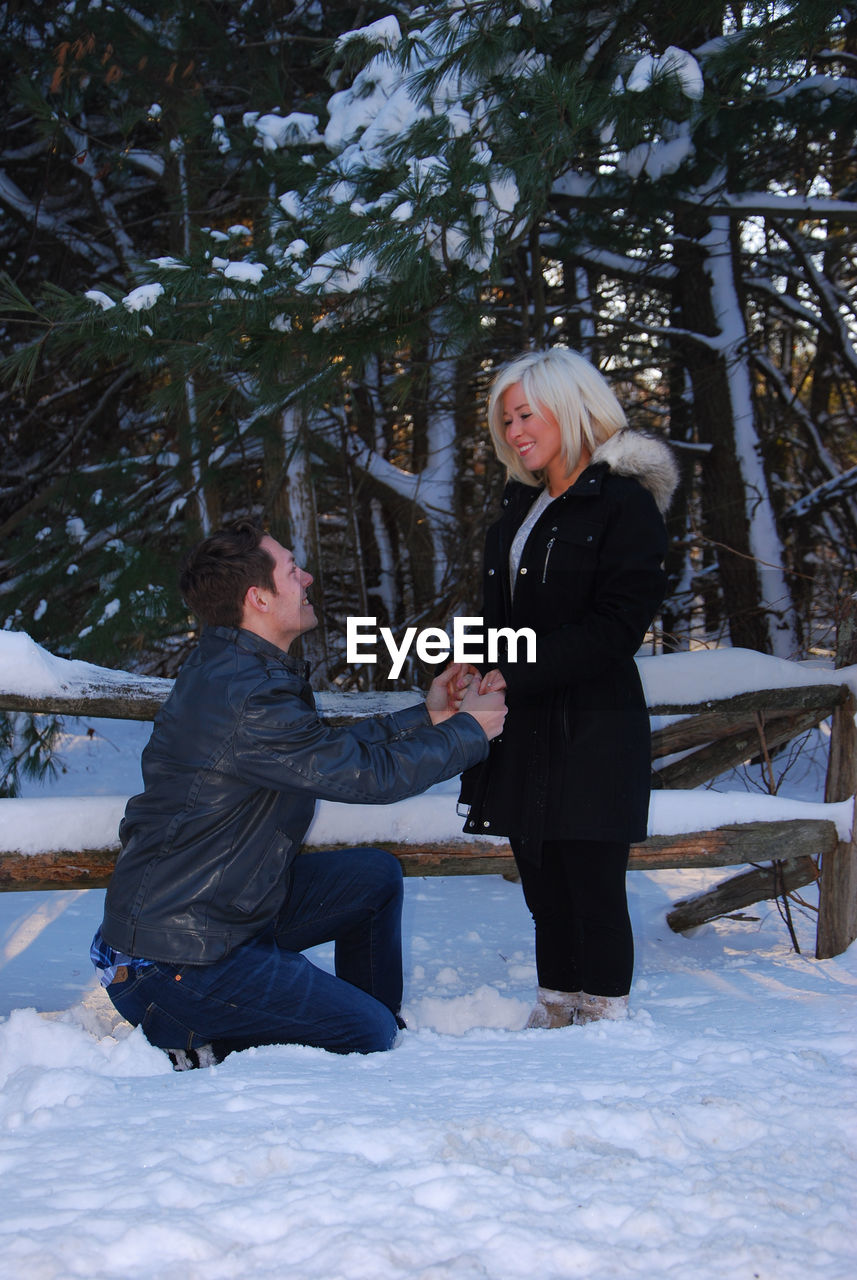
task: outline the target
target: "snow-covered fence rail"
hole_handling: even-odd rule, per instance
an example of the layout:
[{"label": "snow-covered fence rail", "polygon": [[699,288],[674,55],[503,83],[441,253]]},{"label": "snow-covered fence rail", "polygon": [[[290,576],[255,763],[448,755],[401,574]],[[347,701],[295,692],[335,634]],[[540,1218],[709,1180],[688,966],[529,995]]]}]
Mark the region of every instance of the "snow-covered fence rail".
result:
[{"label": "snow-covered fence rail", "polygon": [[[722,650],[639,659],[653,724],[654,789],[649,838],[631,849],[632,869],[703,868],[750,864],[754,867],[702,896],[677,904],[666,919],[676,931],[818,880],[820,888],[816,954],[821,959],[841,953],[857,935],[857,856],[853,834],[854,794],[857,789],[857,731],[855,727],[855,667],[836,671],[776,659],[752,651]],[[0,800],[0,889],[103,887],[108,881],[118,849],[116,833],[126,798],[101,796],[75,799]],[[505,841],[463,836],[455,807],[455,786],[447,785],[395,806],[347,806],[321,803],[306,843],[315,848],[356,841],[390,847],[408,875],[514,874],[514,860]],[[0,633],[0,709],[80,716],[151,720],[168,694],[172,682],[56,659],[20,633]],[[798,802],[771,795],[691,789],[754,756],[770,766],[772,753],[805,730],[831,719],[829,758],[824,802]],[[340,723],[413,703],[417,695],[393,693],[318,695],[321,711]]]}]

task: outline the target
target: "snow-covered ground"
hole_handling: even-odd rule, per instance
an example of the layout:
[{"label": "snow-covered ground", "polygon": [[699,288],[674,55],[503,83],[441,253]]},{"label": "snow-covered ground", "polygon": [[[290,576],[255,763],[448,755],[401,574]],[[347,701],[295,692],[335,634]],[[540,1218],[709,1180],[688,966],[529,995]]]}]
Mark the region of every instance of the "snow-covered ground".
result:
[{"label": "snow-covered ground", "polygon": [[[632,872],[629,892],[637,942],[637,974],[628,1021],[555,1031],[523,1031],[535,983],[530,924],[518,886],[490,877],[406,881],[406,1032],[389,1055],[339,1057],[303,1047],[270,1047],[232,1056],[217,1068],[175,1075],[165,1057],[117,1019],[89,969],[87,950],[104,898],[99,891],[0,895],[0,1275],[6,1280],[268,1279],[313,1280],[479,1280],[695,1276],[693,1280],[850,1280],[857,1267],[857,1110],[855,1106],[857,946],[835,961],[815,962],[813,915],[794,909],[802,956],[794,953],[775,906],[767,903],[683,937],[671,934],[663,918],[672,901],[719,878],[719,873]],[[71,723],[61,753],[65,767],[46,795],[128,794],[139,787],[138,757],[148,726],[96,721]],[[809,751],[791,772],[799,799],[817,798],[818,767]]]}]

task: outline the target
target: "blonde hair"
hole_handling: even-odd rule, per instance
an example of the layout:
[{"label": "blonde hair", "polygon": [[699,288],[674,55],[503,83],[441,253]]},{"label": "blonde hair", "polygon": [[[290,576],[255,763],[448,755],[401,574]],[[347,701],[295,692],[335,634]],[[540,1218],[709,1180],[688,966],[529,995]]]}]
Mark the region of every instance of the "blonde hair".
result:
[{"label": "blonde hair", "polygon": [[540,472],[532,473],[525,468],[517,451],[508,444],[503,419],[503,395],[513,384],[520,383],[530,408],[550,412],[560,427],[563,460],[568,474],[573,471],[584,448],[590,453],[627,424],[624,411],[604,378],[597,369],[578,353],[562,347],[555,347],[544,351],[528,353],[517,358],[498,372],[492,384],[488,404],[488,422],[497,458],[505,465],[508,477],[529,485],[544,484],[545,478]]}]

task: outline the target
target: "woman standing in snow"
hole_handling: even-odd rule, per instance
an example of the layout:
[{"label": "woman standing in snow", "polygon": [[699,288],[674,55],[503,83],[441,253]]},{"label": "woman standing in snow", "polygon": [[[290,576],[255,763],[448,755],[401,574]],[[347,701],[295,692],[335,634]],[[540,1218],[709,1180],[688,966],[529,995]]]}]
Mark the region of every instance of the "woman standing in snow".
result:
[{"label": "woman standing in snow", "polygon": [[664,596],[666,537],[663,516],[678,480],[671,449],[658,440],[627,429],[624,412],[603,377],[583,357],[564,348],[522,355],[496,376],[487,411],[495,450],[509,477],[500,518],[487,532],[484,568],[484,627],[533,628],[538,639],[535,661],[512,661],[501,655],[497,668],[481,678],[482,689],[506,687],[509,712],[504,729],[486,762],[463,775],[461,799],[469,808],[466,832],[509,836],[534,924],[539,995],[527,1026],[554,1027],[625,1015],[633,968],[633,942],[625,889],[629,844],[646,836],[650,771],[649,720],[634,657]]}]

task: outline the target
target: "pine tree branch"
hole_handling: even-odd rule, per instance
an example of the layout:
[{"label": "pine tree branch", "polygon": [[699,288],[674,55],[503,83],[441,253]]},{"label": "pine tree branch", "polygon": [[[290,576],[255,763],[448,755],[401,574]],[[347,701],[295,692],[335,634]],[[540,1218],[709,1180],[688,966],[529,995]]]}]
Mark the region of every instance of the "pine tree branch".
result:
[{"label": "pine tree branch", "polygon": [[830,337],[853,379],[857,379],[857,354],[842,310],[846,309],[853,315],[853,298],[845,296],[839,297],[832,283],[816,266],[802,238],[787,227],[778,223],[776,227],[777,232],[797,256],[806,280],[811,284],[816,297]]},{"label": "pine tree branch", "polygon": [[[24,481],[9,490],[4,490],[2,495],[5,500],[14,501],[17,495],[41,486],[47,480],[62,466],[68,455],[75,445],[98,419],[113,396],[134,377],[134,369],[125,369],[116,377],[102,394],[97,403],[70,431],[63,445],[57,451],[52,451],[50,459],[36,474],[30,473]],[[29,512],[24,508],[0,526],[0,538],[12,531]]]},{"label": "pine tree branch", "polygon": [[47,212],[42,205],[37,205],[25,195],[4,170],[0,170],[0,199],[26,223],[33,226],[40,231],[52,234],[71,251],[94,265],[101,271],[113,271],[117,265],[116,257],[95,241],[84,239],[68,225],[66,221]]}]

